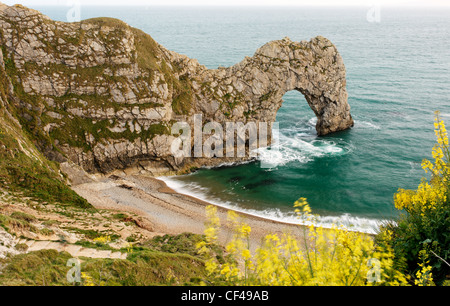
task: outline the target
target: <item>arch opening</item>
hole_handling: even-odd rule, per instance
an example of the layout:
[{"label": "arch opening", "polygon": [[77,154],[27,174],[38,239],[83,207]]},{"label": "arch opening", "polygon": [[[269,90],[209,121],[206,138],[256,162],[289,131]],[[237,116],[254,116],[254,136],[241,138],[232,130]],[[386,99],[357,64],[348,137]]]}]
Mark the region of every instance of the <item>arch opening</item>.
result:
[{"label": "arch opening", "polygon": [[316,136],[315,126],[317,121],[317,117],[307,101],[306,97],[302,94],[300,90],[297,89],[286,92],[283,96],[283,101],[281,106],[278,110],[276,116],[276,121],[279,124],[280,132],[287,133],[296,131],[299,133],[309,134],[311,136]]},{"label": "arch opening", "polygon": [[286,92],[283,96],[283,101],[276,114],[276,121],[278,124],[278,131],[272,130],[272,134],[277,135],[278,140],[274,142],[269,149],[263,152],[261,159],[267,165],[274,167],[284,166],[293,167],[302,167],[301,165],[323,157],[345,154],[345,149],[340,142],[335,139],[321,138],[316,129],[316,125],[319,119],[304,95],[297,89]]}]

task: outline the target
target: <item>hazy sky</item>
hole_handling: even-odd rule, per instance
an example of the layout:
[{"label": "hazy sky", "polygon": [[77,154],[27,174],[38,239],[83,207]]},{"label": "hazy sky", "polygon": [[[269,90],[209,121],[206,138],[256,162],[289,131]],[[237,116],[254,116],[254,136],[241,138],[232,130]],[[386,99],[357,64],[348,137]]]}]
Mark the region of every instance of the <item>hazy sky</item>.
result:
[{"label": "hazy sky", "polygon": [[27,6],[46,5],[66,5],[71,2],[78,1],[82,5],[177,5],[181,5],[185,6],[190,5],[216,5],[239,6],[247,6],[256,5],[263,6],[277,5],[282,6],[321,5],[326,6],[349,5],[369,6],[377,4],[384,6],[450,6],[450,0],[0,0],[0,1],[9,5],[19,3]]}]

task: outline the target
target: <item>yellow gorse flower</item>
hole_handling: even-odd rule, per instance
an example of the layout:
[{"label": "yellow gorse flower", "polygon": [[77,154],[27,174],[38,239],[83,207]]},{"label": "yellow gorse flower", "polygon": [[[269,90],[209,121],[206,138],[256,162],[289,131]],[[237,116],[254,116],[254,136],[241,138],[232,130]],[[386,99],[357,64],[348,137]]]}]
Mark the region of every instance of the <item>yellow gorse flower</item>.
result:
[{"label": "yellow gorse flower", "polygon": [[220,224],[220,220],[217,215],[217,207],[210,205],[206,207],[206,214],[207,222],[205,225],[205,240],[201,241],[196,244],[197,251],[198,253],[207,257],[211,257],[211,248],[217,241],[217,237],[219,230]]},{"label": "yellow gorse flower", "polygon": [[[398,259],[394,253],[394,241],[398,241],[397,232],[386,227],[377,236],[377,244],[370,235],[349,231],[342,227],[334,227],[327,229],[315,225],[315,220],[306,198],[299,198],[294,204],[295,213],[300,220],[309,222],[310,226],[300,226],[303,231],[302,239],[289,233],[280,234],[269,234],[264,237],[260,246],[250,250],[249,243],[251,228],[234,212],[228,212],[229,226],[234,229],[233,237],[225,247],[226,256],[220,261],[208,251],[208,245],[217,241],[220,223],[215,208],[207,207],[208,222],[205,231],[206,240],[197,245],[199,252],[207,254],[206,269],[210,277],[210,283],[241,285],[370,285],[407,285],[411,277],[397,270]],[[416,190],[399,189],[394,196],[395,207],[400,210],[404,210],[419,219],[421,226],[432,228],[435,217],[448,210],[449,161],[450,157],[448,135],[444,123],[437,112],[434,126],[437,142],[432,151],[433,161],[423,160],[422,167],[426,172],[431,174],[431,180],[423,179]],[[433,277],[432,268],[425,252],[421,251],[419,255],[422,259],[418,270],[414,272],[414,284],[419,285],[433,285]]]},{"label": "yellow gorse flower", "polygon": [[96,242],[99,242],[105,244],[111,242],[111,237],[108,235],[104,236],[102,236],[92,239]]},{"label": "yellow gorse flower", "polygon": [[436,116],[434,125],[435,129],[435,134],[437,138],[437,143],[432,150],[433,163],[425,158],[422,162],[422,167],[426,173],[431,172],[432,176],[430,182],[423,179],[416,191],[400,189],[394,196],[394,201],[396,209],[405,210],[410,213],[416,213],[426,218],[427,215],[432,214],[435,210],[443,205],[447,201],[448,193],[449,165],[448,167],[450,157],[448,137],[444,122],[439,118],[439,112],[436,112]]},{"label": "yellow gorse flower", "polygon": [[[231,211],[228,215],[228,220],[234,228],[233,239],[224,247],[227,254],[225,262],[221,262],[214,256],[209,257],[205,264],[211,283],[218,279],[227,284],[240,285],[277,285],[281,286],[292,285],[363,285],[370,284],[366,279],[372,268],[367,264],[369,259],[376,258],[380,264],[380,282],[387,283],[405,284],[406,280],[399,274],[388,272],[393,270],[393,254],[388,250],[377,250],[371,237],[365,234],[348,231],[342,228],[325,229],[321,227],[303,226],[304,234],[304,242],[299,241],[297,237],[287,233],[282,235],[270,234],[265,236],[261,245],[251,252],[249,245],[250,226],[241,221],[238,214]],[[305,198],[301,198],[295,205],[301,208],[302,215],[305,210],[308,215],[309,209],[303,210],[309,206]],[[211,229],[206,228],[204,233],[212,233]],[[199,244],[197,248],[202,249],[205,244]],[[209,227],[217,222],[209,222]],[[211,215],[214,220],[217,216]]]},{"label": "yellow gorse flower", "polygon": [[89,274],[85,272],[81,272],[81,278],[83,279],[84,285],[85,286],[95,286],[95,285],[92,278]]},{"label": "yellow gorse flower", "polygon": [[424,266],[426,265],[422,266],[420,270],[417,271],[416,276],[415,285],[422,286],[428,286],[433,284],[433,280],[432,271],[431,273],[432,267],[430,266]]},{"label": "yellow gorse flower", "polygon": [[426,250],[424,249],[419,252],[419,257],[421,261],[418,265],[420,269],[416,272],[416,278],[414,281],[415,285],[420,286],[433,286],[434,284],[433,279],[432,268],[429,264],[428,254]]}]

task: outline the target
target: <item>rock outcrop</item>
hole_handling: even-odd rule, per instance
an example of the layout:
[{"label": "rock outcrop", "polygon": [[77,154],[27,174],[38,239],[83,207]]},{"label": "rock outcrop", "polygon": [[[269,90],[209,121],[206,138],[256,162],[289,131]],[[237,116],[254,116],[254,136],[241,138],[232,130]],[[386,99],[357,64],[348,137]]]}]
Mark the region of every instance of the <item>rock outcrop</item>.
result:
[{"label": "rock outcrop", "polygon": [[149,35],[116,19],[97,18],[74,23],[56,22],[38,12],[18,5],[12,7],[0,4],[0,59],[14,87],[15,103],[11,105],[24,128],[32,135],[37,146],[48,158],[60,162],[70,160],[89,172],[108,172],[115,169],[137,166],[157,172],[175,170],[195,164],[223,162],[216,159],[212,162],[193,158],[175,159],[170,149],[175,136],[170,134],[170,128],[174,122],[185,121],[192,125],[193,114],[201,114],[204,122],[274,122],[284,94],[291,90],[300,90],[317,117],[317,135],[324,135],[349,128],[353,123],[347,99],[344,63],[335,46],[326,38],[316,37],[308,41],[294,42],[287,38],[270,42],[258,49],[254,55],[231,67],[209,70],[195,60],[168,50],[154,41]]}]

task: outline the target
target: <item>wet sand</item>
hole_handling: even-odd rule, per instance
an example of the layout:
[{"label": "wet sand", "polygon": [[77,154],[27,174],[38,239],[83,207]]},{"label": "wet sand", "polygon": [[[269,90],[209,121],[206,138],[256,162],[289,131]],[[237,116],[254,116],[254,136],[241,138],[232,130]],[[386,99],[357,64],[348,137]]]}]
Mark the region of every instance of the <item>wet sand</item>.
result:
[{"label": "wet sand", "polygon": [[[86,199],[95,207],[99,209],[106,209],[132,212],[142,217],[145,221],[144,226],[156,235],[169,234],[179,234],[185,232],[203,234],[205,228],[206,216],[205,207],[211,204],[191,196],[178,193],[168,187],[166,183],[153,177],[138,175],[112,175],[108,177],[97,178],[97,181],[71,186],[77,193]],[[291,233],[299,237],[303,236],[303,226],[288,224],[250,215],[238,213],[252,229],[250,237],[251,250],[260,245],[263,237],[268,234],[274,234]],[[225,244],[233,237],[233,231],[227,221],[227,209],[217,206],[218,215],[221,221],[221,232],[219,236],[219,243]]]}]

